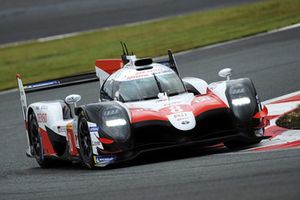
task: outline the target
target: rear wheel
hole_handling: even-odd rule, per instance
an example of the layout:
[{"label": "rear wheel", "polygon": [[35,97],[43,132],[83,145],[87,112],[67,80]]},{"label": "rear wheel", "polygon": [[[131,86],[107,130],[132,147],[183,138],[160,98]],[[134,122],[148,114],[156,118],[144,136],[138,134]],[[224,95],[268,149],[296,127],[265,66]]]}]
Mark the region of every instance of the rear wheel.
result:
[{"label": "rear wheel", "polygon": [[93,168],[95,165],[95,163],[93,157],[93,153],[90,135],[89,129],[88,128],[88,124],[86,118],[83,114],[80,114],[78,124],[78,134],[79,148],[80,146],[79,152],[82,162],[85,166],[89,168]]},{"label": "rear wheel", "polygon": [[36,117],[34,113],[31,113],[29,116],[29,125],[30,139],[32,147],[33,154],[40,167],[45,168],[47,168],[53,166],[53,160],[44,156],[42,141],[40,136],[38,123]]}]

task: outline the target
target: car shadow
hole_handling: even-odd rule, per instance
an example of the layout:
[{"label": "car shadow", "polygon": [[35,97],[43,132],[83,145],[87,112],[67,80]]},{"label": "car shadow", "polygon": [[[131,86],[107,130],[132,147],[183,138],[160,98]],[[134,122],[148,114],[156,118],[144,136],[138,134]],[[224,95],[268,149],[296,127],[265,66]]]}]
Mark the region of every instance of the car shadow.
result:
[{"label": "car shadow", "polygon": [[245,148],[241,149],[230,150],[220,143],[219,145],[210,146],[202,147],[197,146],[179,147],[169,149],[153,150],[155,151],[144,152],[140,154],[136,157],[134,159],[107,166],[102,168],[94,168],[91,170],[79,163],[64,162],[58,163],[54,166],[50,168],[44,169],[39,167],[31,168],[30,171],[37,173],[47,173],[57,171],[58,173],[66,170],[71,174],[73,170],[76,174],[79,171],[91,172],[95,170],[105,170],[103,171],[109,170],[139,166],[172,161],[187,159],[198,157],[201,159],[201,157],[232,152],[236,152],[238,151],[245,150]]},{"label": "car shadow", "polygon": [[114,165],[108,166],[103,169],[105,169],[110,170],[108,169],[124,168],[137,166],[150,164],[166,162],[180,160],[193,158],[198,157],[201,159],[201,157],[216,154],[218,154],[230,152],[232,152],[222,145],[217,145],[219,146],[205,147],[192,146],[188,147],[182,147],[167,149],[157,150],[153,151],[145,152],[137,156],[135,159],[127,161],[122,162]]}]

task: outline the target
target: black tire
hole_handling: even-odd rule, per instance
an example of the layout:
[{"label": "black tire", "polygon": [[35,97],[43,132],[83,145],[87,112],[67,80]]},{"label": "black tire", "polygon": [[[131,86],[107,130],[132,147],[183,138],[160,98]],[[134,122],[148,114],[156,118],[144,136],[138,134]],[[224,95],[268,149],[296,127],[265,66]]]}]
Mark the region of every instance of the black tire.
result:
[{"label": "black tire", "polygon": [[236,140],[228,141],[224,142],[224,145],[229,149],[241,149],[246,148],[250,146],[255,145],[261,142],[262,139],[256,139],[258,140],[250,141],[242,141]]},{"label": "black tire", "polygon": [[78,126],[78,138],[80,150],[79,148],[79,154],[81,158],[82,163],[87,167],[89,168],[93,168],[95,165],[95,163],[93,157],[93,153],[90,135],[88,127],[88,125],[86,117],[82,113],[79,115]]},{"label": "black tire", "polygon": [[53,165],[55,162],[51,159],[44,156],[43,147],[39,131],[39,127],[38,124],[37,119],[34,113],[30,113],[29,118],[29,126],[30,140],[32,147],[33,155],[41,168],[46,168],[53,167]]}]

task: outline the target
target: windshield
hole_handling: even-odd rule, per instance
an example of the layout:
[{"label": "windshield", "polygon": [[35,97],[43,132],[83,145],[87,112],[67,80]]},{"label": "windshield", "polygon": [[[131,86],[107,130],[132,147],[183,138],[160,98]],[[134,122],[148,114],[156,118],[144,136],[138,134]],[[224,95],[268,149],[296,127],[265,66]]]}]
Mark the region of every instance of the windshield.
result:
[{"label": "windshield", "polygon": [[178,76],[174,73],[170,73],[166,74],[154,74],[153,76],[141,79],[132,80],[130,81],[125,81],[119,82],[118,86],[119,100],[124,102],[135,101],[154,99],[158,98],[158,93],[162,92],[166,92],[170,96],[179,94],[185,92],[185,89],[181,81]]}]

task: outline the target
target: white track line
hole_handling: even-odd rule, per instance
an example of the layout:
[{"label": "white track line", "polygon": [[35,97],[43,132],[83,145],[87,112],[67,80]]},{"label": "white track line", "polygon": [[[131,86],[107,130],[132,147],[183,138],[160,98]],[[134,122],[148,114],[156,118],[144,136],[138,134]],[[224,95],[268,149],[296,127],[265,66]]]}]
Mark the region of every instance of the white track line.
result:
[{"label": "white track line", "polygon": [[300,95],[300,91],[298,91],[284,95],[274,98],[267,100],[261,103],[265,104],[269,104],[273,102],[288,98],[294,96],[298,95],[299,93]]}]

